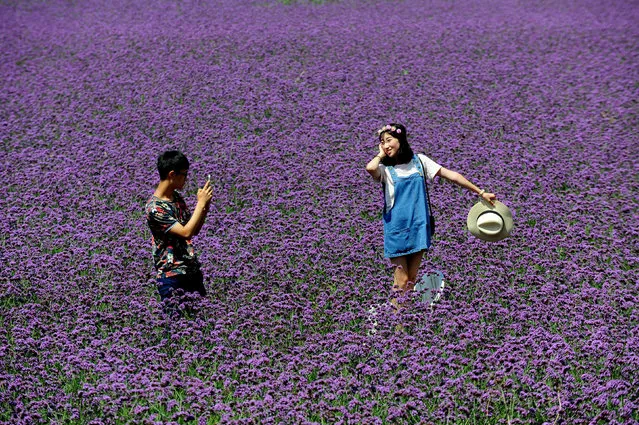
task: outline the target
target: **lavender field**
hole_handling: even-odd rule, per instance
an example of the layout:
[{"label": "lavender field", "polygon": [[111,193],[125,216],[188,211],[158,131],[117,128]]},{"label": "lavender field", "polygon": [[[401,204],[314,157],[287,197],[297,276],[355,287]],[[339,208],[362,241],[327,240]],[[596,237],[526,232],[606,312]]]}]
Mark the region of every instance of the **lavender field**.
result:
[{"label": "lavender field", "polygon": [[[636,1],[554,0],[405,0],[401,1],[143,0],[0,0],[0,261],[0,423],[5,424],[187,424],[639,424],[639,175],[639,5]],[[495,243],[482,242],[466,230],[466,216],[477,197],[440,179],[430,187],[437,228],[433,246],[420,270],[442,270],[448,283],[443,298],[431,309],[412,295],[399,315],[390,306],[392,267],[383,257],[382,191],[363,168],[377,152],[375,131],[388,122],[404,122],[413,148],[494,193],[514,212],[515,224],[511,238]],[[214,181],[213,208],[202,232],[195,240],[209,293],[206,299],[185,299],[193,310],[173,322],[166,319],[156,291],[144,205],[158,180],[155,160],[166,149],[181,149],[191,161],[186,200],[193,207],[197,185],[210,173]]]}]

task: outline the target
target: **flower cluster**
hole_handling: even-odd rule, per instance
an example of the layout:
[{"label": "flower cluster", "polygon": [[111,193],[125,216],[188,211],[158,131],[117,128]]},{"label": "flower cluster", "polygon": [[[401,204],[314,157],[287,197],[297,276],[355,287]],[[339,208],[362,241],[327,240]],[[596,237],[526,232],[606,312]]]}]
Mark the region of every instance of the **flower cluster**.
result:
[{"label": "flower cluster", "polygon": [[[470,424],[634,424],[639,422],[639,292],[638,245],[636,160],[638,156],[637,97],[639,34],[637,2],[583,0],[530,1],[446,0],[363,1],[191,0],[97,0],[87,1],[0,1],[0,136],[3,158],[0,162],[0,262],[0,424],[191,424],[321,424]],[[364,169],[377,148],[369,143],[371,130],[392,119],[411,128],[411,146],[494,193],[514,212],[512,237],[492,244],[471,236],[464,223],[477,196],[436,181],[429,189],[439,227],[420,273],[442,270],[447,288],[432,310],[411,294],[397,315],[389,305],[393,271],[383,256],[380,188]],[[155,162],[160,151],[182,149],[191,163],[184,196],[191,209],[209,173],[215,194],[205,225],[193,241],[203,267],[208,297],[184,296],[184,316],[170,321],[163,312],[153,277],[151,241],[142,210],[158,179]],[[380,25],[380,16],[395,16],[403,25]]]},{"label": "flower cluster", "polygon": [[389,131],[394,133],[401,134],[401,128],[396,128],[395,126],[387,125],[377,131],[377,134],[378,136],[385,132]]}]

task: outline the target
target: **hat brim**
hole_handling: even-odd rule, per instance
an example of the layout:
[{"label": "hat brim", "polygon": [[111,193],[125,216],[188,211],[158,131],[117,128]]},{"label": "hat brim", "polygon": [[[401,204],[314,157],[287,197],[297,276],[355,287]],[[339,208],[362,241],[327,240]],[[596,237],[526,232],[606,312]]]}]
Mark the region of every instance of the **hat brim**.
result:
[{"label": "hat brim", "polygon": [[[473,206],[469,212],[467,220],[467,227],[472,234],[480,239],[487,241],[499,241],[509,236],[512,230],[513,226],[512,214],[508,207],[499,201],[494,201],[494,206],[483,200],[482,200]],[[491,235],[482,232],[477,225],[479,216],[488,211],[496,213],[502,218],[504,224],[500,232]]]}]

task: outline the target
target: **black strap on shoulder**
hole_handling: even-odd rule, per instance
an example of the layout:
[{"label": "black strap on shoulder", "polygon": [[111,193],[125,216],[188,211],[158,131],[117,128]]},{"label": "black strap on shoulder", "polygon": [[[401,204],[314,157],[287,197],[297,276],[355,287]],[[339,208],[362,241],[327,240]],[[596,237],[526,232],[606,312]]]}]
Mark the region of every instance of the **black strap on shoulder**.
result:
[{"label": "black strap on shoulder", "polygon": [[432,205],[430,200],[426,174],[426,168],[421,160],[417,154],[416,156],[418,160],[421,165],[422,170],[422,174],[425,190],[427,196],[429,211],[429,215],[433,216],[432,211]]}]

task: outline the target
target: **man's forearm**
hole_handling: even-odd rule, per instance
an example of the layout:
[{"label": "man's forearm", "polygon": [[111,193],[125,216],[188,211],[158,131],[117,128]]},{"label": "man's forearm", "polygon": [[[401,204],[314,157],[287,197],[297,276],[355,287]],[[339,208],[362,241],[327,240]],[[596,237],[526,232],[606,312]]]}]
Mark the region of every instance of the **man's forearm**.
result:
[{"label": "man's forearm", "polygon": [[186,239],[190,239],[191,237],[195,236],[201,227],[204,220],[206,214],[204,210],[204,206],[198,203],[195,208],[192,215],[188,222],[184,226],[182,231],[178,235]]},{"label": "man's forearm", "polygon": [[203,210],[200,221],[198,223],[194,232],[194,235],[198,235],[205,221],[209,211],[210,205],[207,205]]}]

